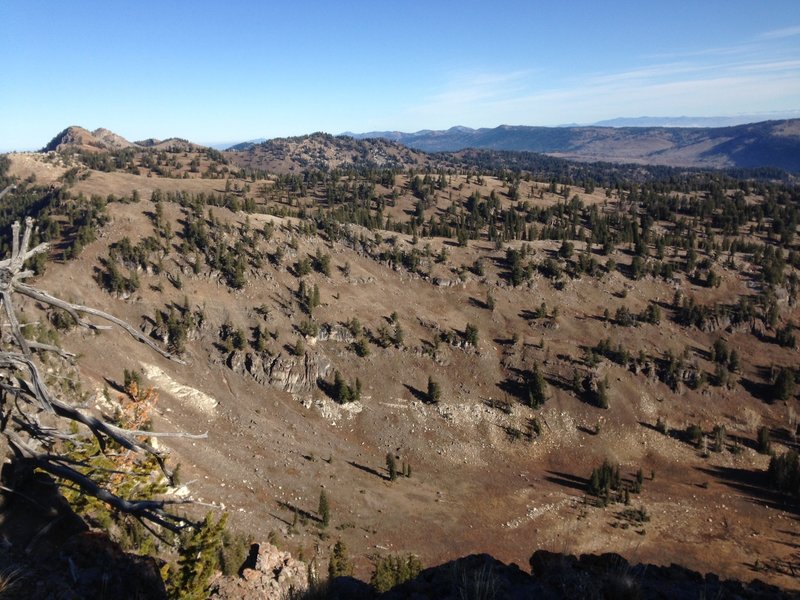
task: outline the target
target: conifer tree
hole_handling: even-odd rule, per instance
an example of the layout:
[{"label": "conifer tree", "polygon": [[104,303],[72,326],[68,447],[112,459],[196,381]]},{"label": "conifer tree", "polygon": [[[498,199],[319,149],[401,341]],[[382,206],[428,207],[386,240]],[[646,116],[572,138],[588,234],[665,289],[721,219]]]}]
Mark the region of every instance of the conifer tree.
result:
[{"label": "conifer tree", "polygon": [[537,408],[543,405],[547,398],[547,385],[544,378],[539,369],[538,364],[535,364],[532,372],[530,375],[528,383],[528,403],[531,408]]},{"label": "conifer tree", "polygon": [[769,428],[763,425],[758,431],[758,452],[762,454],[769,454],[771,449],[771,441]]},{"label": "conifer tree", "polygon": [[219,558],[227,517],[226,513],[215,524],[211,514],[208,513],[202,526],[182,541],[176,570],[169,570],[165,581],[171,597],[192,600],[204,600],[207,596],[209,580],[214,573],[219,567]]},{"label": "conifer tree", "polygon": [[441,395],[440,385],[429,376],[428,380],[427,389],[427,393],[428,401],[432,403],[437,402]]},{"label": "conifer tree", "polygon": [[334,388],[333,392],[335,400],[341,404],[349,403],[352,399],[351,390],[341,375],[341,373],[337,370],[334,374]]},{"label": "conifer tree", "polygon": [[320,523],[322,528],[327,528],[330,522],[330,515],[328,499],[326,494],[323,489],[320,493],[318,510],[318,514],[320,518]]},{"label": "conifer tree", "polygon": [[329,578],[332,579],[339,577],[352,576],[353,572],[353,567],[350,561],[346,545],[340,539],[334,546],[330,559],[328,569]]}]

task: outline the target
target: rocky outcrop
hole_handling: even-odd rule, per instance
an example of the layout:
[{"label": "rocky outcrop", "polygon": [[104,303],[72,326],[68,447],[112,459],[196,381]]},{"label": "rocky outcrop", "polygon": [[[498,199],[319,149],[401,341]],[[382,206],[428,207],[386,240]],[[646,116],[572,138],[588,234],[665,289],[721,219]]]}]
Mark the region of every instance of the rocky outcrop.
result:
[{"label": "rocky outcrop", "polygon": [[725,314],[719,315],[711,315],[703,321],[700,328],[703,332],[710,333],[722,330],[725,330],[731,327],[731,319],[729,315]]},{"label": "rocky outcrop", "polygon": [[231,352],[226,362],[229,368],[238,374],[250,376],[261,385],[274,387],[292,393],[308,392],[315,388],[319,379],[324,379],[331,370],[331,364],[324,355],[317,351],[308,350],[302,357],[287,356],[282,354],[272,357],[265,353],[238,351]]},{"label": "rocky outcrop", "polygon": [[347,327],[340,325],[333,325],[326,322],[320,329],[317,339],[319,341],[334,341],[346,343],[353,343],[355,338]]},{"label": "rocky outcrop", "polygon": [[254,545],[248,565],[243,568],[241,576],[235,577],[220,577],[213,583],[209,597],[218,600],[229,600],[246,598],[256,600],[270,600],[287,598],[292,594],[301,595],[308,589],[308,570],[305,563],[295,560],[290,553],[280,550],[268,542]]}]

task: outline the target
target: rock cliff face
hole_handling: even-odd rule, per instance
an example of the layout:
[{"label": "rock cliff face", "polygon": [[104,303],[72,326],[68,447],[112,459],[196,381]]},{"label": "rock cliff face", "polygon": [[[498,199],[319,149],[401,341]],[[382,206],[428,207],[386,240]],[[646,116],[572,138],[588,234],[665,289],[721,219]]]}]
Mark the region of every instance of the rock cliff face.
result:
[{"label": "rock cliff face", "polygon": [[317,387],[317,381],[326,377],[331,369],[331,364],[324,355],[319,352],[308,350],[303,357],[286,356],[282,354],[272,357],[267,354],[241,351],[234,351],[227,357],[227,364],[230,369],[239,374],[251,377],[261,385],[270,386],[292,393],[298,393],[309,392]]}]

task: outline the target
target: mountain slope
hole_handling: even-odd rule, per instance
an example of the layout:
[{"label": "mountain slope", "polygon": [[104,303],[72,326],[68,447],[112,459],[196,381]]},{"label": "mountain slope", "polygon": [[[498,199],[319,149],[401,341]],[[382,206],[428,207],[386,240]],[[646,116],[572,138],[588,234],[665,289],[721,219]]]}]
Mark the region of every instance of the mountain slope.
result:
[{"label": "mountain slope", "polygon": [[412,148],[429,152],[457,151],[468,148],[536,152],[583,161],[631,162],[672,166],[714,168],[739,167],[775,167],[797,172],[800,168],[800,120],[794,119],[717,128],[611,127],[539,127],[502,125],[498,127],[475,129],[456,127],[443,131],[421,131],[414,133],[390,132],[373,132],[354,135],[356,139],[377,138],[390,139]]}]

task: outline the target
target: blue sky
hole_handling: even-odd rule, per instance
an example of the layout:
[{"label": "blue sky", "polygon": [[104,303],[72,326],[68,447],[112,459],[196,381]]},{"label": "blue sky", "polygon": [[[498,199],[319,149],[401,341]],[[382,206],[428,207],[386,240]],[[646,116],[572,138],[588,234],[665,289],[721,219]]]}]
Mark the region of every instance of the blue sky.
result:
[{"label": "blue sky", "polygon": [[622,116],[720,116],[800,110],[800,2],[794,0],[674,2],[629,2],[439,1],[417,2],[347,1],[244,2],[240,0],[140,2],[0,0],[0,150],[39,148],[66,126],[106,127],[129,139],[178,136],[205,144],[324,131],[332,133],[347,131],[443,129],[456,125],[493,127],[502,124],[549,125],[590,122]]}]

